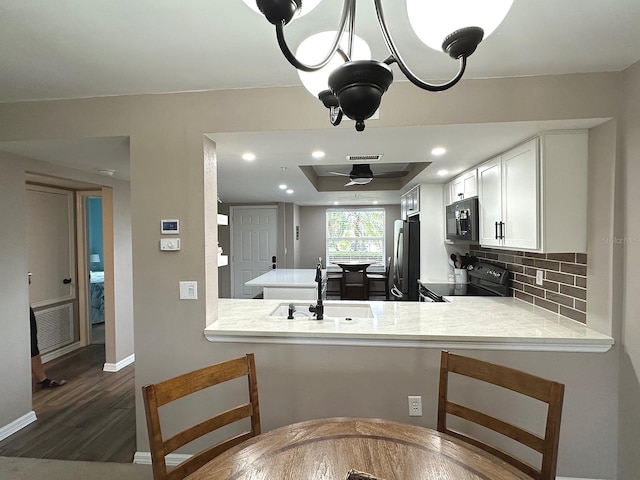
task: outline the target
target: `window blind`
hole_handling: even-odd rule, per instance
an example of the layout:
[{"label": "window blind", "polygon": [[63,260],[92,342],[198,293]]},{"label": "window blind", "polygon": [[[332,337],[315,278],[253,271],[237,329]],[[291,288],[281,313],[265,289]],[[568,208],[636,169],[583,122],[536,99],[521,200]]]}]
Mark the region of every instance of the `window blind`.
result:
[{"label": "window blind", "polygon": [[333,263],[354,261],[373,262],[384,266],[385,250],[385,210],[381,208],[373,208],[369,209],[326,209],[326,253],[327,265]]}]

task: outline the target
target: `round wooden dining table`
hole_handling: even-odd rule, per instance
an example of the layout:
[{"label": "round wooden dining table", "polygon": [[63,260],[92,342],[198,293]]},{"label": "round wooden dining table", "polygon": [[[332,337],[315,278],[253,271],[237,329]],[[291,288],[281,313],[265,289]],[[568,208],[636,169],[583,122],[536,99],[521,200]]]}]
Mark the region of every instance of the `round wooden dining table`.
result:
[{"label": "round wooden dining table", "polygon": [[366,418],[329,418],[312,420],[285,426],[257,436],[223,453],[189,476],[187,480],[347,480],[348,471],[355,470],[367,473],[380,480],[525,480],[530,478],[507,463],[471,445],[431,429],[387,420]]}]

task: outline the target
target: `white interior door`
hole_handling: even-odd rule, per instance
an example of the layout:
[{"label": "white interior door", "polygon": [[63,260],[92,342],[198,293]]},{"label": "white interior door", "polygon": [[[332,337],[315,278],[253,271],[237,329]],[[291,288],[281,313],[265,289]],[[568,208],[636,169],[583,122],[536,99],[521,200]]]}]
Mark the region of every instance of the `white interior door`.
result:
[{"label": "white interior door", "polygon": [[63,347],[78,340],[78,325],[75,319],[77,310],[76,299],[76,262],[74,236],[74,215],[72,191],[32,185],[26,185],[26,212],[28,267],[31,273],[30,302],[36,313],[40,348],[44,354]]},{"label": "white interior door", "polygon": [[274,264],[273,260],[277,252],[277,207],[268,207],[230,207],[230,213],[231,259],[230,264],[231,268],[232,298],[252,298],[261,292],[261,288],[244,286],[246,282],[272,269]]}]

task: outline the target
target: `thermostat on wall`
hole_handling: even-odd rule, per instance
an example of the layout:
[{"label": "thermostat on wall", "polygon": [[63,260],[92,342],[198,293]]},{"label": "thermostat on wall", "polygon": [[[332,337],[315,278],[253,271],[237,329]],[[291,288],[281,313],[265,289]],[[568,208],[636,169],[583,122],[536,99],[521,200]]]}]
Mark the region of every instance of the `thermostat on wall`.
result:
[{"label": "thermostat on wall", "polygon": [[161,221],[161,234],[179,234],[179,219],[165,219]]}]

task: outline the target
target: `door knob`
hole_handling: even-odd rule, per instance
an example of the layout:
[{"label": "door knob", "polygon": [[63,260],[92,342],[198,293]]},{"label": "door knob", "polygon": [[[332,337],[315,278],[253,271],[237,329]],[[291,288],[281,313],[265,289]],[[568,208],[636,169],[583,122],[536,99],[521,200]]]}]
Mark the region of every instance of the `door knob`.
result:
[{"label": "door knob", "polygon": [[64,280],[63,278],[63,283],[65,284],[69,284],[72,283],[72,279],[70,278],[65,278]]}]

